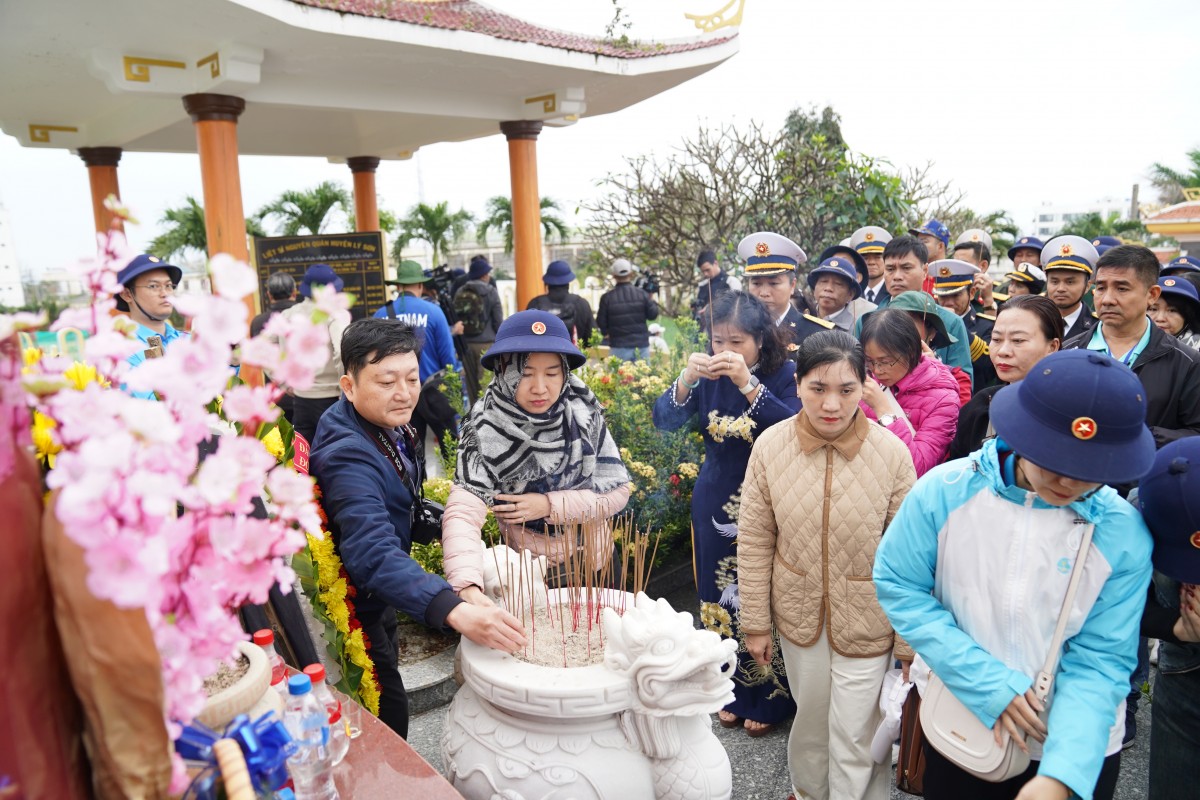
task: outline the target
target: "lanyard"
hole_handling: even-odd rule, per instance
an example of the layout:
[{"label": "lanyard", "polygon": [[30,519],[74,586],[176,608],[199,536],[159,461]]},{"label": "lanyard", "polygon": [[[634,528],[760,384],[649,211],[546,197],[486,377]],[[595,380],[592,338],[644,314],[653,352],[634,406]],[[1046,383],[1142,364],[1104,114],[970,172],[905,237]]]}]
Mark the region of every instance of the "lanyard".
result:
[{"label": "lanyard", "polygon": [[[414,482],[407,468],[403,457],[390,436],[382,429],[365,421],[355,412],[360,425],[369,435],[378,448],[388,459],[405,485],[412,493],[415,499],[422,496],[422,488],[420,484]],[[412,442],[412,433],[408,425],[400,431],[407,441]],[[414,465],[419,475],[420,468],[414,460]]]}]

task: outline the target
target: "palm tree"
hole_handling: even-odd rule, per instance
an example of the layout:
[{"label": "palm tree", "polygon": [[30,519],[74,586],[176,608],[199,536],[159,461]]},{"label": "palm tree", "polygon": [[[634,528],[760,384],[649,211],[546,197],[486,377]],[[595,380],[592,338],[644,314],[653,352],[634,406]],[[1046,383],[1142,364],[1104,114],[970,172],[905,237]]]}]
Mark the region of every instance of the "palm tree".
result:
[{"label": "palm tree", "polygon": [[393,259],[398,263],[401,259],[402,250],[413,240],[423,240],[431,245],[433,252],[433,264],[438,266],[452,243],[462,238],[474,220],[473,215],[462,209],[456,212],[449,212],[447,201],[431,206],[420,202],[410,210],[407,215],[399,220],[392,251]]},{"label": "palm tree", "polygon": [[[504,253],[512,254],[514,246],[512,223],[512,209],[511,200],[504,196],[496,196],[489,199],[486,204],[487,216],[477,225],[477,240],[481,245],[486,244],[487,234],[493,230],[501,232],[504,240]],[[556,215],[547,211],[561,211],[557,203],[550,198],[541,198],[540,203],[542,228],[545,239],[549,241],[556,237],[561,241],[565,240],[568,234],[568,227],[564,221]]]},{"label": "palm tree", "polygon": [[1186,154],[1190,164],[1186,171],[1178,171],[1157,162],[1152,165],[1150,178],[1152,184],[1160,191],[1160,201],[1166,204],[1173,204],[1181,202],[1185,199],[1183,189],[1188,188],[1200,188],[1200,148],[1191,150]]},{"label": "palm tree", "polygon": [[1140,241],[1145,239],[1146,232],[1141,222],[1137,220],[1122,219],[1119,212],[1113,211],[1106,217],[1102,217],[1099,212],[1090,212],[1076,217],[1065,224],[1058,234],[1073,234],[1091,240],[1103,235],[1115,236],[1122,239]]},{"label": "palm tree", "polygon": [[352,200],[349,192],[342,186],[331,181],[326,181],[311,189],[302,191],[294,190],[285,191],[274,201],[263,207],[255,214],[255,218],[261,221],[270,216],[276,217],[280,223],[278,235],[295,236],[304,231],[314,236],[322,232],[331,211],[337,209],[352,217]]},{"label": "palm tree", "polygon": [[[166,231],[154,239],[149,245],[148,252],[166,261],[170,261],[176,257],[187,255],[191,250],[203,254],[207,254],[207,239],[204,209],[193,196],[185,196],[185,206],[166,209],[160,223],[167,227]],[[260,224],[252,217],[246,220],[246,231],[253,236],[267,236]]]}]

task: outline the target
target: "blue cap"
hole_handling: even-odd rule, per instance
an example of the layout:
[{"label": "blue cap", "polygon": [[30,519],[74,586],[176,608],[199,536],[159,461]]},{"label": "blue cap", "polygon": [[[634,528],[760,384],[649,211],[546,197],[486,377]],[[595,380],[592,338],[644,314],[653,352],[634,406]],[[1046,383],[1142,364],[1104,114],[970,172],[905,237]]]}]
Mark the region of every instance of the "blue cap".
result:
[{"label": "blue cap", "polygon": [[1200,584],[1200,437],[1187,437],[1167,444],[1158,452],[1149,471],[1139,482],[1138,501],[1145,521],[1154,539],[1153,566],[1168,577],[1184,583]]},{"label": "blue cap", "polygon": [[[139,276],[147,272],[159,269],[166,270],[171,282],[177,285],[181,283],[182,271],[179,267],[167,263],[155,256],[148,254],[138,254],[126,266],[119,271],[117,279],[122,286],[132,288],[132,282]],[[129,312],[129,305],[118,295],[116,299],[117,310]]]},{"label": "blue cap", "polygon": [[931,235],[939,239],[945,246],[949,247],[950,235],[949,230],[943,223],[936,219],[931,219],[926,222],[921,227],[909,229],[908,234],[915,236],[923,234]]},{"label": "blue cap", "polygon": [[1162,269],[1163,274],[1173,271],[1189,271],[1200,272],[1200,259],[1186,255],[1181,255],[1166,264]]},{"label": "blue cap", "polygon": [[288,680],[288,691],[291,696],[302,695],[308,693],[312,690],[311,678],[306,674],[299,674],[290,676]]},{"label": "blue cap", "polygon": [[492,267],[485,257],[481,255],[472,257],[467,275],[469,280],[477,280],[492,271]]},{"label": "blue cap", "polygon": [[586,358],[575,345],[565,325],[559,317],[547,311],[527,310],[514,314],[503,321],[497,332],[495,341],[481,359],[483,366],[490,371],[495,371],[496,358],[502,354],[543,352],[564,354],[572,370],[586,363]]},{"label": "blue cap", "polygon": [[1155,441],[1145,422],[1147,404],[1141,380],[1131,370],[1106,355],[1085,349],[1054,352],[1037,363],[1024,380],[1001,389],[993,398],[989,415],[998,436],[1011,446],[1016,453],[1042,468],[1080,481],[1116,484],[1135,482],[1149,470],[1155,454]]},{"label": "blue cap", "polygon": [[328,264],[312,264],[306,271],[298,290],[300,295],[307,298],[312,297],[312,286],[317,285],[332,285],[337,292],[341,292],[345,283]]},{"label": "blue cap", "polygon": [[1165,297],[1182,299],[1192,302],[1197,311],[1200,312],[1200,293],[1192,282],[1181,276],[1161,276],[1157,282],[1161,290],[1161,294]]},{"label": "blue cap", "polygon": [[1019,239],[1008,249],[1007,254],[1010,260],[1016,261],[1014,254],[1021,249],[1032,249],[1040,253],[1046,244],[1040,239],[1032,236],[1024,236]]},{"label": "blue cap", "polygon": [[1122,240],[1120,238],[1113,236],[1106,235],[1102,236],[1099,236],[1091,240],[1092,245],[1098,248],[1102,246],[1111,247],[1119,246],[1123,244]]},{"label": "blue cap", "polygon": [[807,262],[807,256],[800,246],[788,238],[773,232],[760,231],[744,237],[737,247],[738,256],[746,262],[744,273],[745,277],[770,276],[790,273],[794,274],[799,265]]},{"label": "blue cap", "polygon": [[564,285],[569,285],[576,277],[574,273],[567,262],[563,260],[555,260],[549,264],[543,277],[543,281],[547,286]]},{"label": "blue cap", "polygon": [[[824,275],[834,275],[847,282],[851,286],[854,298],[860,297],[862,293],[862,288],[857,274],[855,261],[843,253],[841,253],[822,259],[818,266],[808,273],[807,281],[809,288],[815,290],[817,281]],[[857,260],[862,258],[857,253],[846,248],[837,249],[846,250],[854,254]],[[861,272],[866,273],[865,262]]]}]

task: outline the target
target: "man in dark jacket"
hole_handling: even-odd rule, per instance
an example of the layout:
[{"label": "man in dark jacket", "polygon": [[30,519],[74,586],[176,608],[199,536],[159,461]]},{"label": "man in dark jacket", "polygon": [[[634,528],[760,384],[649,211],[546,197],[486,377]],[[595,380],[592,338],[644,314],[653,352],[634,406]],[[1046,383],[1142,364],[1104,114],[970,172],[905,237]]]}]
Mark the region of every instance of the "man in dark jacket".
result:
[{"label": "man in dark jacket", "polygon": [[692,303],[692,315],[704,329],[706,313],[712,302],[725,292],[742,290],[742,284],[739,278],[729,275],[720,266],[715,252],[711,250],[704,250],[697,255],[697,268],[703,277],[697,285],[696,296]]},{"label": "man in dark jacket", "polygon": [[1159,447],[1182,437],[1200,434],[1200,354],[1159,329],[1147,317],[1148,308],[1161,292],[1157,284],[1159,264],[1152,251],[1140,245],[1120,245],[1109,250],[1097,260],[1094,295],[1099,322],[1094,329],[1067,340],[1063,349],[1084,348],[1105,353],[1131,367],[1140,379],[1147,394],[1147,423]]},{"label": "man in dark jacket", "polygon": [[579,348],[583,349],[587,347],[594,327],[594,319],[591,307],[585,298],[569,292],[569,284],[577,277],[566,261],[556,260],[549,264],[543,278],[548,293],[532,298],[526,309],[543,310],[554,314],[562,320]]},{"label": "man in dark jacket", "polygon": [[310,457],[311,471],[319,485],[333,540],[351,583],[357,590],[356,613],[370,644],[369,653],[377,669],[381,691],[380,718],[403,737],[408,733],[408,700],[398,666],[397,609],[430,627],[448,633],[453,629],[479,644],[512,653],[525,644],[521,623],[499,607],[469,604],[460,599],[442,577],[429,573],[410,557],[414,508],[420,499],[421,474],[415,456],[415,438],[409,422],[420,391],[416,336],[408,325],[381,319],[363,319],[349,325],[340,343],[344,373],[339,380],[343,395],[320,419]]},{"label": "man in dark jacket", "polygon": [[651,294],[633,285],[632,280],[634,268],[627,259],[616,259],[609,270],[617,285],[601,297],[596,322],[601,331],[609,340],[611,354],[625,361],[632,361],[646,358],[649,353],[649,339],[648,322],[657,318],[659,314],[659,307]]},{"label": "man in dark jacket", "polygon": [[497,290],[491,278],[492,267],[485,257],[479,255],[472,258],[467,276],[468,280],[455,294],[454,307],[460,322],[464,324],[463,339],[467,351],[464,355],[464,382],[472,405],[477,400],[481,391],[482,367],[480,359],[495,340],[497,331],[504,317],[502,304]]}]

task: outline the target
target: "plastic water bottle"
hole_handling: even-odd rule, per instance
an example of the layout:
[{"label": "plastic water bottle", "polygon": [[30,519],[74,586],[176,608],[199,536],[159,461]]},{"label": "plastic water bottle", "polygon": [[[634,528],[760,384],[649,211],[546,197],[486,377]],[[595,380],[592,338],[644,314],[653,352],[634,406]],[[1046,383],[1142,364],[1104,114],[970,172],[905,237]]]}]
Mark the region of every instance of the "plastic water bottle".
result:
[{"label": "plastic water bottle", "polygon": [[271,668],[271,687],[283,695],[288,695],[287,674],[287,669],[283,660],[277,653],[274,647],[274,633],[269,629],[262,629],[252,634],[252,641],[262,649],[267,657]]},{"label": "plastic water bottle", "polygon": [[289,695],[284,717],[284,724],[297,745],[297,752],[288,759],[288,769],[292,779],[297,800],[338,800],[339,796],[333,780],[333,761],[330,751],[330,735],[327,711],[313,693],[310,679],[306,674],[292,676],[288,682]]},{"label": "plastic water bottle", "polygon": [[333,695],[326,682],[326,674],[323,664],[316,663],[305,667],[303,671],[312,681],[313,693],[328,711],[328,721],[330,728],[330,748],[335,766],[343,760],[350,746],[350,741],[345,723],[343,719],[341,703]]}]

